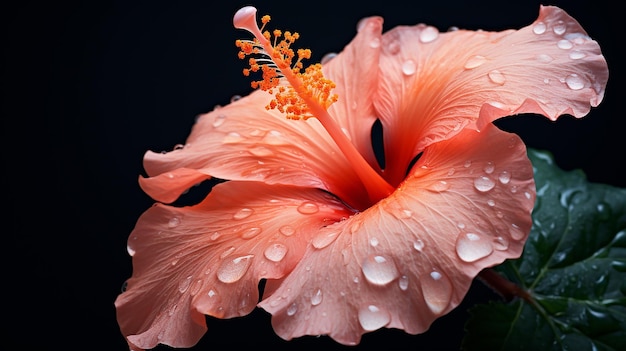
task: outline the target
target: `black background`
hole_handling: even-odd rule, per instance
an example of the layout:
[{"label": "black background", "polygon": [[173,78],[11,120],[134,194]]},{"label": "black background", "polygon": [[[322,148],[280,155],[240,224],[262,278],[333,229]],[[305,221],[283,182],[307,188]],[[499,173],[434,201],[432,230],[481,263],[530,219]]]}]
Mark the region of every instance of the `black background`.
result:
[{"label": "black background", "polygon": [[[126,239],[140,214],[153,203],[137,185],[145,150],[168,150],[185,141],[196,115],[228,102],[233,95],[247,95],[250,81],[241,75],[243,64],[236,56],[235,39],[248,35],[232,27],[232,14],[248,2],[158,1],[24,1],[2,6],[2,113],[4,210],[3,241],[4,297],[2,346],[30,350],[127,350],[127,346],[117,327],[113,303],[125,279],[132,273],[131,261],[126,252]],[[519,133],[530,147],[552,151],[561,169],[582,169],[591,181],[626,187],[624,164],[626,116],[622,113],[625,57],[623,21],[617,2],[592,0],[543,2],[561,6],[582,24],[592,38],[598,40],[608,61],[610,74],[604,102],[583,119],[575,120],[567,115],[555,123],[531,114],[498,122],[502,128]],[[259,14],[270,13],[274,27],[300,32],[299,47],[311,47],[316,62],[326,53],[340,51],[354,36],[357,21],[364,16],[379,15],[385,17],[385,30],[401,24],[428,23],[443,31],[452,26],[470,29],[500,30],[527,26],[537,18],[540,1],[375,1],[343,2],[326,0],[309,2],[285,1],[256,1]],[[295,350],[306,346],[329,349],[375,349],[381,347],[411,349],[459,349],[468,305],[494,297],[482,284],[474,284],[463,306],[435,322],[428,334],[412,336],[397,330],[383,330],[365,335],[359,347],[342,347],[325,337],[304,337],[286,343],[272,332],[269,315],[259,308],[248,317],[229,320],[208,320],[209,331],[194,350],[218,350],[249,346],[269,346]]]}]

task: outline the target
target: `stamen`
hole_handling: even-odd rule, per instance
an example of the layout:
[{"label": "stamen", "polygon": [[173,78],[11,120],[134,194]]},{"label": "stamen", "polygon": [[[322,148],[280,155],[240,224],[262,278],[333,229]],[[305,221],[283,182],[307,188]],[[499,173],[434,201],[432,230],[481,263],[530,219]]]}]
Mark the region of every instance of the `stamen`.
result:
[{"label": "stamen", "polygon": [[256,20],[256,8],[249,6],[239,9],[233,19],[233,23],[236,28],[246,30],[253,34],[255,39],[251,40],[236,40],[236,46],[240,48],[239,59],[251,55],[248,62],[250,66],[242,71],[246,77],[252,72],[262,71],[262,79],[251,83],[251,87],[261,89],[275,96],[265,108],[276,109],[285,114],[290,119],[307,119],[315,116],[328,132],[347,158],[367,188],[371,201],[375,202],[388,196],[394,189],[365,160],[327,111],[328,107],[338,100],[338,96],[332,93],[336,83],[324,77],[321,64],[313,64],[304,69],[303,60],[311,58],[311,51],[307,49],[299,49],[294,53],[290,46],[299,38],[299,34],[286,31],[275,30],[271,33],[263,30],[271,18],[267,15],[262,17],[262,28],[258,27]]}]

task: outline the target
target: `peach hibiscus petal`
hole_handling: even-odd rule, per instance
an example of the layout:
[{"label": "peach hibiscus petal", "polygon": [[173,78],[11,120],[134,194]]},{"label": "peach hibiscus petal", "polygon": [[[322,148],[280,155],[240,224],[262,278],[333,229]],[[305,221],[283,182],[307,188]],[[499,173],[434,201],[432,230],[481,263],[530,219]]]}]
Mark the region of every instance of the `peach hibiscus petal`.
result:
[{"label": "peach hibiscus petal", "polygon": [[425,332],[434,320],[456,307],[463,299],[473,279],[482,269],[501,263],[506,259],[519,257],[531,226],[531,214],[535,197],[533,170],[522,141],[516,135],[501,131],[493,126],[486,126],[482,132],[469,129],[461,131],[456,137],[430,146],[416,165],[411,174],[395,193],[367,210],[339,223],[324,228],[312,240],[313,245],[290,274],[281,281],[268,281],[266,287],[268,294],[259,305],[273,315],[272,324],[277,334],[287,340],[304,335],[328,335],[340,343],[350,345],[358,344],[362,334],[385,327],[402,329],[411,334]]},{"label": "peach hibiscus petal", "polygon": [[577,21],[557,7],[541,6],[537,20],[527,27],[499,32],[456,30],[440,34],[434,27],[423,25],[396,27],[383,35],[380,63],[380,89],[375,105],[383,124],[386,156],[396,158],[395,169],[385,170],[395,179],[403,176],[411,159],[428,145],[456,134],[465,126],[481,129],[487,124],[501,117],[521,113],[537,113],[554,120],[565,113],[580,117],[588,113],[591,107],[599,104],[603,97],[608,77],[608,67],[597,42],[591,39]]},{"label": "peach hibiscus petal", "polygon": [[383,20],[379,17],[365,18],[360,22],[357,35],[338,55],[323,66],[324,74],[337,85],[333,92],[339,96],[338,100],[327,109],[343,130],[349,135],[352,142],[373,168],[380,170],[372,147],[371,136],[371,129],[377,117],[373,107],[373,97],[376,92],[378,80],[378,75],[371,72],[377,72],[381,47],[380,46]]},{"label": "peach hibiscus petal", "polygon": [[221,318],[227,318],[246,315],[254,309],[259,299],[258,284],[261,278],[279,279],[291,270],[300,259],[312,235],[329,222],[336,222],[352,214],[343,204],[327,193],[319,190],[251,182],[232,181],[217,185],[203,202],[195,206],[179,208],[157,203],[141,216],[128,241],[128,248],[133,260],[133,275],[127,282],[126,290],[115,301],[119,326],[133,349],[150,349],[160,343],[176,347],[189,347],[194,345],[206,331],[205,314]]},{"label": "peach hibiscus petal", "polygon": [[[180,168],[195,170],[206,175],[222,179],[256,181],[272,184],[294,185],[324,189],[342,198],[351,198],[357,205],[367,202],[367,195],[358,177],[336,145],[326,131],[316,119],[296,121],[286,119],[285,115],[275,111],[267,111],[265,107],[271,99],[270,95],[262,91],[257,91],[235,102],[200,116],[193,128],[184,147],[167,153],[147,152],[144,159],[144,166],[148,176],[153,177],[174,172]],[[154,182],[154,186],[146,189],[150,196],[173,191],[165,178],[164,181]]]},{"label": "peach hibiscus petal", "polygon": [[142,190],[151,196],[154,200],[165,203],[169,203],[173,202],[183,193],[193,186],[207,179],[211,178],[210,175],[204,173],[198,170],[185,168],[179,168],[171,171],[159,174],[153,177],[139,177],[139,183]]}]

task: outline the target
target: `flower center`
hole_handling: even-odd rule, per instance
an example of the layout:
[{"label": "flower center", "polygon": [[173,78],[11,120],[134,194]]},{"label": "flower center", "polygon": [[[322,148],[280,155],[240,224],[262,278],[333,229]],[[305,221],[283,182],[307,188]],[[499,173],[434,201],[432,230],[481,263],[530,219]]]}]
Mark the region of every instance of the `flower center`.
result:
[{"label": "flower center", "polygon": [[262,80],[251,82],[252,87],[266,91],[275,96],[265,108],[274,109],[286,114],[288,119],[306,119],[312,117],[317,118],[346,157],[366,188],[370,199],[374,203],[388,196],[394,189],[369,164],[358,151],[343,131],[327,111],[328,107],[338,100],[338,96],[331,93],[336,83],[324,77],[321,64],[314,64],[303,70],[304,66],[302,60],[310,58],[312,52],[307,49],[300,49],[294,52],[290,45],[299,38],[299,34],[275,30],[271,33],[263,30],[271,18],[267,14],[261,18],[262,28],[258,26],[256,19],[256,7],[246,6],[237,11],[233,19],[234,26],[239,29],[244,29],[253,34],[254,40],[237,40],[236,44],[240,49],[239,58],[243,59],[248,55],[250,68],[243,69],[243,74],[247,76],[252,72],[262,72]]}]

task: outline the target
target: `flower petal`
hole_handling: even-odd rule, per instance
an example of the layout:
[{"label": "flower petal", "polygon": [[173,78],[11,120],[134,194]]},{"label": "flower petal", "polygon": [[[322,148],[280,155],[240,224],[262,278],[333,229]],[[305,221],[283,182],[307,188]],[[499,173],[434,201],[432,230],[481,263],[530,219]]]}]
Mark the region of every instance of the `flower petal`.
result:
[{"label": "flower petal", "polygon": [[608,77],[607,65],[597,42],[591,39],[575,19],[557,7],[541,6],[538,19],[532,24],[517,31],[512,30],[497,32],[459,30],[439,34],[435,28],[422,25],[396,28],[384,34],[382,45],[384,49],[380,61],[381,90],[375,104],[383,123],[386,158],[396,160],[392,164],[397,169],[385,169],[389,177],[402,179],[410,160],[428,145],[451,136],[467,125],[479,129],[500,117],[521,113],[539,113],[553,120],[564,113],[579,117],[588,113],[591,106],[597,106],[603,97]]},{"label": "flower petal", "polygon": [[384,327],[402,329],[411,334],[424,332],[436,318],[450,311],[461,302],[473,279],[480,270],[520,255],[531,226],[531,216],[535,195],[533,172],[522,141],[516,136],[502,131],[493,126],[487,126],[481,133],[468,128],[452,139],[432,145],[427,149],[409,177],[394,194],[373,207],[342,222],[324,228],[312,241],[313,245],[292,272],[280,282],[267,281],[266,291],[271,292],[259,305],[273,315],[272,323],[277,334],[286,339],[307,335],[327,334],[340,343],[351,345],[359,342],[362,334]]},{"label": "flower petal", "polygon": [[258,284],[261,278],[279,279],[292,269],[301,257],[310,237],[329,222],[335,222],[352,214],[343,204],[328,194],[320,190],[259,183],[231,181],[216,185],[206,199],[196,206],[180,208],[157,204],[145,212],[140,218],[128,241],[129,252],[133,257],[133,275],[127,282],[127,289],[116,300],[118,322],[124,335],[128,338],[131,348],[150,349],[159,343],[177,347],[189,347],[195,344],[206,331],[204,314],[222,318],[245,315],[252,311],[258,302]]},{"label": "flower petal", "polygon": [[[250,95],[221,108],[200,116],[191,133],[184,147],[167,153],[147,152],[144,159],[144,166],[148,175],[152,177],[173,172],[180,168],[187,168],[212,177],[231,180],[247,180],[264,182],[270,184],[281,184],[320,188],[331,192],[341,198],[354,200],[353,206],[367,202],[367,194],[357,175],[326,131],[316,119],[312,118],[305,121],[287,120],[285,116],[276,111],[267,111],[265,107],[271,99],[270,95],[262,91],[255,91]],[[170,199],[182,193],[178,187],[171,188],[166,181],[155,181],[152,187],[145,187],[150,196]]]},{"label": "flower petal", "polygon": [[357,35],[337,56],[323,66],[325,76],[337,84],[333,92],[338,95],[338,101],[329,107],[328,111],[334,118],[340,126],[350,137],[352,142],[373,168],[380,170],[372,147],[371,136],[372,126],[377,118],[373,106],[373,97],[376,92],[378,80],[378,75],[363,72],[376,72],[378,68],[383,19],[379,17],[369,17],[360,22]]}]

